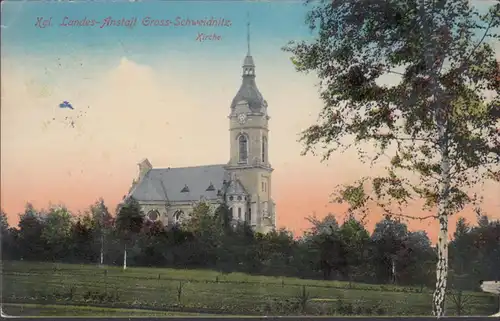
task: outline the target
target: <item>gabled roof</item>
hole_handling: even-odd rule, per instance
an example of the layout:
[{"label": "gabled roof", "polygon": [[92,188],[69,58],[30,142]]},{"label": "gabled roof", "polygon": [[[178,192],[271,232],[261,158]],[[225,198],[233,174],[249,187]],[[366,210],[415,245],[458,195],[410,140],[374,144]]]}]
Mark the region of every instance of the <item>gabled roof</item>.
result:
[{"label": "gabled roof", "polygon": [[237,179],[235,180],[230,181],[227,187],[226,193],[229,194],[248,194],[246,191],[246,190],[239,180]]},{"label": "gabled roof", "polygon": [[[174,168],[154,168],[148,171],[144,178],[139,182],[132,192],[130,196],[139,201],[168,201],[172,202],[187,201],[198,201],[202,197],[208,200],[214,200],[220,198],[217,194],[218,190],[223,190],[223,180],[229,180],[229,176],[224,167],[226,165],[207,165],[203,166]],[[213,189],[208,187],[212,185]]]}]

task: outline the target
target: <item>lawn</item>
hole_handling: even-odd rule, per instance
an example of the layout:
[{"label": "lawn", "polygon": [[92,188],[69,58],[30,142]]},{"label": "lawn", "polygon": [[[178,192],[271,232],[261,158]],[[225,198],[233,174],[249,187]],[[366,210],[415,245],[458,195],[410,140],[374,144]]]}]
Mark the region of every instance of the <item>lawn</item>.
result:
[{"label": "lawn", "polygon": [[[129,268],[125,271],[118,267],[100,267],[93,265],[80,265],[25,262],[3,262],[3,302],[27,304],[23,316],[38,310],[55,315],[81,315],[99,313],[119,316],[123,309],[135,309],[132,314],[150,316],[154,313],[165,315],[198,315],[202,314],[233,315],[296,315],[300,314],[317,315],[430,315],[432,290],[416,288],[384,285],[350,284],[345,282],[257,276],[240,273],[221,274],[217,271],[156,268]],[[485,293],[467,293],[471,298],[463,309],[467,315],[492,315],[497,309],[497,299]],[[5,314],[19,315],[19,306],[5,306]],[[456,314],[455,304],[448,302],[448,315]],[[55,308],[58,304],[80,306],[73,308]],[[102,310],[83,309],[82,305]],[[49,308],[40,309],[41,304]]]},{"label": "lawn", "polygon": [[61,317],[68,316],[80,316],[103,317],[113,316],[114,317],[132,317],[136,316],[161,317],[184,316],[207,316],[202,314],[158,311],[143,309],[127,309],[107,308],[87,306],[58,305],[40,304],[31,304],[7,303],[3,305],[3,312],[8,315],[13,316],[50,316],[52,317],[57,316]]}]

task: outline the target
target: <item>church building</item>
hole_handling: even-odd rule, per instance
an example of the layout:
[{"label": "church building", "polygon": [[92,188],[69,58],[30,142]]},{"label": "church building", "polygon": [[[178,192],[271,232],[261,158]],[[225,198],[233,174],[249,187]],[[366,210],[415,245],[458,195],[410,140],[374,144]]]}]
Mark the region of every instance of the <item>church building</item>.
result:
[{"label": "church building", "polygon": [[139,163],[139,177],[135,180],[126,198],[131,197],[137,201],[148,219],[154,221],[158,220],[168,227],[189,219],[192,209],[200,200],[209,204],[214,208],[225,202],[232,212],[233,222],[247,222],[256,232],[266,233],[274,229],[276,225],[275,204],[271,196],[271,176],[273,169],[268,159],[269,127],[268,105],[256,85],[255,64],[250,52],[250,43],[248,34],[248,51],[242,66],[242,80],[240,88],[231,103],[229,114],[230,158],[228,164],[221,164],[174,168],[156,168],[146,159]]}]

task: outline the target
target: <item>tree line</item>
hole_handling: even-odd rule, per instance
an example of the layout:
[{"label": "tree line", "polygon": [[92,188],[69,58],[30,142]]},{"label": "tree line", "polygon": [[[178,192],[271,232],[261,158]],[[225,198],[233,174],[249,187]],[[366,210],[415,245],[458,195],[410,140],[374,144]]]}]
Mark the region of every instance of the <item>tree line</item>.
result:
[{"label": "tree line", "polygon": [[[422,289],[434,287],[437,253],[425,231],[409,231],[407,225],[397,218],[387,216],[376,224],[374,231],[370,235],[362,221],[350,214],[340,224],[332,213],[322,219],[308,218],[312,227],[298,238],[284,228],[267,234],[256,233],[246,224],[234,224],[229,210],[224,204],[213,210],[208,204],[200,203],[194,208],[189,220],[174,226],[164,226],[161,222],[149,220],[140,209],[139,204],[132,199],[117,209],[112,216],[101,198],[82,214],[76,215],[63,206],[54,206],[47,210],[38,210],[28,203],[17,227],[9,227],[6,214],[1,211],[2,259],[92,264],[122,265],[125,259],[128,265],[137,266],[214,269],[223,273],[240,272],[255,274],[369,283],[418,286]],[[478,290],[479,280],[496,280],[500,278],[500,221],[481,216],[475,226],[461,217],[458,221],[456,231],[450,246],[451,269],[449,286],[459,290]]]}]

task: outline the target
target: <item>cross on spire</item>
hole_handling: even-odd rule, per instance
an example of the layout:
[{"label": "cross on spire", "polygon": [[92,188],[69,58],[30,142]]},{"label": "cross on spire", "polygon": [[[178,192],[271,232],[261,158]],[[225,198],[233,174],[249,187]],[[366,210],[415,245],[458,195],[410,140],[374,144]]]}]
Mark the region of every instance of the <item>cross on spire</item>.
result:
[{"label": "cross on spire", "polygon": [[251,55],[250,48],[250,16],[248,11],[247,14],[247,55],[249,56]]}]

